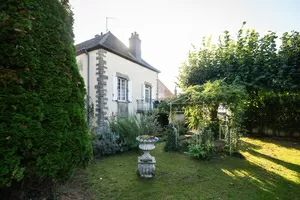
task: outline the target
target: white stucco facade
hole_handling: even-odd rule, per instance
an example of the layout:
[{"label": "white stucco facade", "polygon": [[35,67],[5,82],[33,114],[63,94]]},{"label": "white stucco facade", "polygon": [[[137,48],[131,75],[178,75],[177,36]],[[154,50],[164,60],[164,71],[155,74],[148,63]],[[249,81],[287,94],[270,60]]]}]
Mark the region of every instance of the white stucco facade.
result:
[{"label": "white stucco facade", "polygon": [[[122,103],[127,103],[128,107],[128,113],[133,114],[137,112],[138,101],[145,98],[145,85],[151,85],[151,95],[152,101],[157,99],[158,93],[157,83],[158,77],[158,73],[132,61],[129,60],[108,51],[104,51],[103,59],[106,63],[105,64],[105,75],[107,78],[105,81],[106,94],[105,94],[107,110],[106,108],[106,116],[109,117],[113,114],[118,114],[118,101],[116,98],[117,94],[117,88],[116,77],[121,74],[128,77],[128,99]],[[89,82],[88,84],[88,55],[84,53],[77,56],[76,58],[80,73],[84,80],[86,88],[89,87],[90,97],[90,103],[97,104],[97,98],[100,98],[97,95],[97,86],[99,83],[97,72],[97,65],[96,65],[99,61],[96,59],[98,50],[88,52],[90,57]]]}]

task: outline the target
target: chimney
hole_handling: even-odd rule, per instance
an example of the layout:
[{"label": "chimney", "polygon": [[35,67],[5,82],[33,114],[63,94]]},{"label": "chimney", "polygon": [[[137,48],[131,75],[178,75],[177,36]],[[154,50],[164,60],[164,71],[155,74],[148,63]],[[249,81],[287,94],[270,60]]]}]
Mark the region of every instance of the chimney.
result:
[{"label": "chimney", "polygon": [[139,61],[141,61],[141,40],[139,39],[139,35],[135,32],[133,33],[132,33],[130,38],[129,39],[129,49],[131,54]]}]

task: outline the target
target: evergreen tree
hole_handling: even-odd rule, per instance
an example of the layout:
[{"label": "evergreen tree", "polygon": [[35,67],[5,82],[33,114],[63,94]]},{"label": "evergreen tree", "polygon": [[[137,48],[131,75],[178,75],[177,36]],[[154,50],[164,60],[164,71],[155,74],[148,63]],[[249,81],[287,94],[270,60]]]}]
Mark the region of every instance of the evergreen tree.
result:
[{"label": "evergreen tree", "polygon": [[67,179],[75,167],[90,160],[92,152],[90,138],[85,119],[84,97],[85,93],[84,82],[77,69],[73,42],[73,16],[67,1],[63,3],[57,0],[7,0],[0,3],[0,36],[1,40],[0,49],[0,169],[0,186],[9,186],[14,180],[19,181],[25,177],[35,177],[57,181]]}]

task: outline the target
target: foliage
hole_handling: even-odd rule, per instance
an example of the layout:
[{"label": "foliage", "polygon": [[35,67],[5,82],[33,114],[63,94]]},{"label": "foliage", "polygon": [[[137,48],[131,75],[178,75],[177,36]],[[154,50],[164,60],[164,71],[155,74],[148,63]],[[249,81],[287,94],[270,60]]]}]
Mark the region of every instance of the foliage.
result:
[{"label": "foliage", "polygon": [[157,120],[157,114],[155,113],[151,113],[153,114],[148,114],[140,115],[139,120],[137,121],[139,125],[140,129],[140,135],[157,135],[158,130],[159,128],[159,124]]},{"label": "foliage", "polygon": [[85,93],[84,82],[76,66],[72,27],[73,21],[72,14],[68,5],[63,5],[58,1],[47,0],[35,1],[19,1],[14,0],[1,3],[0,24],[0,36],[2,41],[0,45],[0,108],[0,131],[1,135],[0,144],[0,185],[10,185],[14,180],[19,181],[26,177],[37,177],[41,180],[48,179],[55,181],[64,180],[70,176],[74,168],[80,164],[86,164],[90,159],[92,154],[91,141],[85,120],[84,97]]},{"label": "foliage", "polygon": [[209,127],[213,132],[215,139],[219,134],[219,119],[217,115],[218,113],[218,108],[221,104],[229,110],[231,115],[231,119],[230,124],[232,128],[235,127],[240,126],[243,120],[243,115],[245,106],[244,102],[247,97],[246,91],[243,86],[239,85],[230,85],[226,84],[223,80],[217,80],[213,82],[209,81],[203,85],[191,86],[185,89],[185,98],[183,101],[189,100],[185,107],[185,112],[186,118],[190,128],[193,129],[198,130],[202,127]]},{"label": "foliage", "polygon": [[168,132],[167,139],[164,149],[164,150],[168,152],[172,151],[176,151],[180,149],[180,144],[179,135],[177,129],[171,124],[169,124],[167,128]]},{"label": "foliage", "polygon": [[172,107],[170,107],[170,103],[174,102],[178,102],[176,101],[181,97],[174,96],[176,97],[174,97],[167,99],[159,104],[158,103],[158,107],[157,109],[159,113],[165,113],[169,114],[170,113],[170,109],[172,109],[171,112],[173,112],[177,110],[180,110],[182,106],[179,104],[172,104]]},{"label": "foliage", "polygon": [[214,152],[214,146],[213,139],[214,141],[213,135],[211,129],[208,128],[210,127],[205,127],[199,134],[193,135],[192,139],[190,140],[189,141],[188,150],[189,151],[184,153],[190,156],[195,157],[198,159],[209,160],[212,156]]},{"label": "foliage", "polygon": [[189,145],[188,148],[188,152],[185,152],[186,154],[190,156],[195,157],[198,159],[201,159],[206,160],[210,159],[212,155],[211,153],[211,149],[209,149],[204,145]]},{"label": "foliage", "polygon": [[138,120],[136,116],[130,116],[126,117],[119,117],[115,119],[116,120],[110,122],[110,127],[112,132],[119,134],[120,138],[126,145],[126,149],[134,148],[138,146],[138,142],[136,141],[136,137],[140,135],[141,131],[140,127],[138,123]]},{"label": "foliage", "polygon": [[217,45],[211,45],[211,38],[207,39],[203,38],[203,43],[198,51],[193,45],[193,49],[188,53],[188,61],[183,64],[181,68],[181,72],[179,78],[181,86],[186,87],[193,85],[203,84],[210,80],[213,81],[223,79],[229,84],[235,83],[246,86],[248,91],[264,89],[265,90],[299,90],[299,84],[300,73],[299,62],[300,36],[298,32],[284,33],[281,39],[282,43],[278,51],[276,47],[276,40],[278,37],[275,32],[270,32],[264,36],[260,37],[259,33],[254,30],[249,29],[244,31],[243,26],[238,32],[236,41],[231,37],[228,31],[225,31],[223,35],[219,37],[219,41]]},{"label": "foliage", "polygon": [[[236,85],[243,86],[247,92],[246,104],[239,104],[238,108],[232,105],[231,109],[240,110],[242,105],[244,111],[237,113],[233,122],[236,125],[241,124],[243,117],[243,112],[247,110],[244,116],[247,118],[247,127],[258,125],[261,127],[271,127],[277,130],[283,130],[288,132],[295,131],[295,128],[299,122],[299,106],[296,99],[300,90],[300,36],[299,32],[293,31],[289,33],[285,33],[279,39],[275,32],[269,32],[263,36],[254,30],[244,30],[244,22],[242,27],[238,32],[235,40],[226,30],[223,35],[219,37],[218,43],[214,46],[211,42],[211,38],[207,39],[203,38],[203,43],[199,50],[194,45],[188,56],[188,61],[181,66],[179,78],[181,87],[185,90],[191,86],[202,87],[196,85],[202,85],[208,82],[213,82],[217,80],[221,80],[228,85]],[[198,126],[201,119],[200,105],[195,105],[195,109],[189,110],[190,115],[194,116],[191,120],[193,125]],[[276,40],[281,40],[281,45],[277,48]],[[208,102],[216,99],[211,99],[207,98]],[[290,111],[293,115],[287,115]]]},{"label": "foliage", "polygon": [[[160,199],[232,199],[236,200],[243,199],[255,200],[270,199],[287,199],[294,200],[299,199],[300,153],[299,142],[291,141],[275,140],[268,138],[259,140],[248,138],[241,139],[246,148],[241,153],[246,156],[247,160],[231,157],[214,159],[210,162],[200,162],[183,154],[175,154],[163,152],[164,143],[157,143],[152,155],[155,155],[157,171],[154,180],[144,180],[137,177],[135,170],[137,166],[136,159],[141,153],[136,151],[127,152],[117,156],[112,156],[98,162],[94,162],[88,166],[88,170],[82,170],[77,173],[68,184],[64,186],[61,192],[64,196],[71,197],[75,199],[84,199],[84,197],[88,199],[125,199],[141,199],[145,200]],[[82,198],[75,196],[85,194],[89,192],[90,196],[87,195]],[[155,192],[144,193],[150,189]]]},{"label": "foliage", "polygon": [[156,120],[156,114],[145,114],[138,116],[131,115],[133,116],[123,117],[112,117],[110,121],[110,127],[112,132],[119,134],[120,138],[121,141],[124,142],[125,147],[129,149],[134,148],[138,146],[138,142],[136,141],[136,137],[140,135],[156,135],[157,131],[158,131],[159,125],[157,121]]},{"label": "foliage", "polygon": [[183,122],[174,122],[174,125],[178,131],[178,134],[181,135],[186,135],[187,134],[189,129],[188,129],[187,125]]},{"label": "foliage", "polygon": [[125,146],[121,140],[120,142],[120,136],[115,133],[111,132],[110,129],[105,129],[101,130],[98,130],[95,134],[93,140],[93,149],[94,157],[99,158],[108,155],[113,155],[119,152],[122,152],[123,150],[123,146]]},{"label": "foliage", "polygon": [[171,101],[167,99],[168,100],[163,101],[158,104],[157,109],[159,113],[169,113],[170,109],[169,105],[167,104]]},{"label": "foliage", "polygon": [[259,91],[257,95],[253,100],[249,102],[248,108],[246,112],[247,119],[244,123],[250,131],[254,128],[259,128],[261,132],[265,131],[264,128],[271,129],[273,130],[275,135],[282,131],[288,134],[299,131],[300,117],[300,94],[293,92],[282,92],[278,93],[270,92]]}]

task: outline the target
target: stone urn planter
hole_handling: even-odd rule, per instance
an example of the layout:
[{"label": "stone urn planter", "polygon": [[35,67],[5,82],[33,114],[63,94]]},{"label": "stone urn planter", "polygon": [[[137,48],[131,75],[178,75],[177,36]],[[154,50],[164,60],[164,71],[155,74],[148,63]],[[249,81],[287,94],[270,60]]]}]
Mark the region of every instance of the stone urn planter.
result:
[{"label": "stone urn planter", "polygon": [[145,153],[143,155],[138,157],[138,172],[141,177],[147,178],[151,178],[154,176],[155,172],[155,164],[156,162],[155,157],[150,155],[150,151],[154,150],[155,148],[155,143],[159,140],[157,137],[153,136],[145,135],[141,135],[143,136],[139,136],[135,139],[141,144],[139,144],[139,148]]}]

